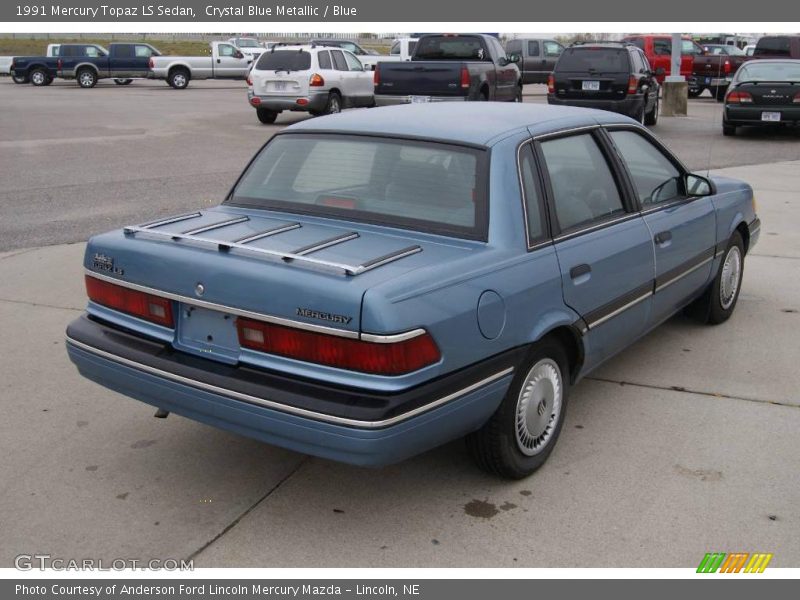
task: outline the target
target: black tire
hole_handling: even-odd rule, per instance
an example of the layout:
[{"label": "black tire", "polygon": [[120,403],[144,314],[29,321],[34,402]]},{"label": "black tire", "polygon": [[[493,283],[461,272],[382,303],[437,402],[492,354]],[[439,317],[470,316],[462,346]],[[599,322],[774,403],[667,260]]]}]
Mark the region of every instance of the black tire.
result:
[{"label": "black tire", "polygon": [[341,95],[337,92],[333,91],[329,93],[327,104],[321,114],[326,115],[335,114],[341,112],[342,108],[342,100]]},{"label": "black tire", "polygon": [[704,294],[688,307],[686,313],[702,322],[715,325],[725,322],[732,314],[738,301],[744,270],[744,259],[745,255],[743,239],[739,231],[734,231],[723,254],[718,271],[713,281]]},{"label": "black tire", "polygon": [[691,98],[696,98],[700,96],[704,90],[704,88],[689,88],[688,93],[688,97]]},{"label": "black tire", "polygon": [[27,84],[31,81],[30,80],[28,76],[20,76],[14,75],[13,74],[12,79],[15,84]]},{"label": "black tire", "polygon": [[47,86],[51,85],[53,83],[54,79],[55,78],[49,77],[48,77],[44,85]]},{"label": "black tire", "polygon": [[189,84],[191,77],[189,71],[181,67],[176,67],[169,72],[167,82],[173,89],[185,89]]},{"label": "black tire", "polygon": [[260,107],[259,106],[256,110],[259,121],[264,124],[273,124],[278,116],[279,112]]},{"label": "black tire", "polygon": [[725,98],[727,91],[727,86],[723,87],[719,86],[719,87],[715,88],[712,92],[717,102],[723,102]]},{"label": "black tire", "polygon": [[478,97],[478,101],[488,101],[489,99],[489,94],[488,90],[484,88],[480,92]]},{"label": "black tire", "polygon": [[40,68],[36,68],[31,71],[29,76],[31,84],[38,87],[48,85],[49,76],[45,69]]},{"label": "black tire", "polygon": [[[546,338],[532,347],[527,357],[519,367],[505,398],[492,417],[479,430],[468,435],[466,441],[470,453],[480,468],[490,473],[511,479],[520,479],[530,475],[544,464],[556,443],[565,419],[569,392],[569,374],[567,357],[563,347],[555,338]],[[547,375],[537,384],[531,381],[534,371]],[[534,432],[529,431],[531,417],[534,421]],[[560,380],[560,393],[552,382]],[[533,437],[533,433],[540,433],[538,437]],[[536,449],[537,439],[541,445]],[[522,447],[527,447],[527,452],[523,452]]]},{"label": "black tire", "polygon": [[523,101],[523,89],[521,84],[517,86],[517,90],[513,99],[512,98],[512,102],[518,103],[522,103]]},{"label": "black tire", "polygon": [[648,126],[654,126],[657,124],[659,113],[659,100],[656,96],[653,108],[650,112],[646,113],[644,119],[644,124]]},{"label": "black tire", "polygon": [[737,128],[736,125],[730,124],[723,121],[722,130],[724,136],[735,136]]},{"label": "black tire", "polygon": [[133,82],[133,79],[114,79],[114,83],[118,85],[124,86],[129,85]]},{"label": "black tire", "polygon": [[90,89],[96,86],[98,80],[97,73],[91,68],[85,67],[78,70],[76,74],[76,78],[79,86],[84,89]]}]

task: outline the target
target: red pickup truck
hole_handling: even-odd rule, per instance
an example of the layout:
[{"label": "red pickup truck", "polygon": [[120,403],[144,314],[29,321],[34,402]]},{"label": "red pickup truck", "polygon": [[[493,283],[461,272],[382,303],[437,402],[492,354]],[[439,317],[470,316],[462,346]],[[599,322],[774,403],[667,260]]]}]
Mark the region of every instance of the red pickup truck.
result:
[{"label": "red pickup truck", "polygon": [[[689,97],[698,97],[705,89],[709,89],[719,102],[723,100],[729,84],[738,67],[749,59],[745,56],[737,56],[715,55],[707,53],[698,44],[688,37],[683,37],[681,47],[681,73],[689,83]],[[672,44],[671,34],[651,35],[630,35],[623,40],[635,45],[644,51],[654,71],[661,66],[668,75],[670,71]],[[659,83],[663,82],[663,74],[659,79]]]}]

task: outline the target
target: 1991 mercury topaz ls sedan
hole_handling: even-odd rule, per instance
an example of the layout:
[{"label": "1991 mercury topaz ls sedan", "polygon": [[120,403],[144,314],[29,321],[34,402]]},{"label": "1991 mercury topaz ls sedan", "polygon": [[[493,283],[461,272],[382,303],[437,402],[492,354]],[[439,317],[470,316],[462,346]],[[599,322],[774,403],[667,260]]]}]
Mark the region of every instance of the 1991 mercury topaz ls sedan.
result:
[{"label": "1991 mercury topaz ls sedan", "polygon": [[627,117],[603,111],[538,105],[486,103],[408,105],[341,114],[298,123],[273,136],[251,161],[221,206],[101,234],[88,241],[84,266],[89,302],[86,313],[67,327],[67,350],[82,375],[122,394],[193,419],[294,450],[359,465],[385,465],[463,436],[481,467],[510,479],[528,476],[548,458],[563,425],[570,387],[588,372],[686,306],[707,323],[725,322],[736,306],[746,254],[760,235],[751,187],[737,180],[693,175],[645,129]]}]

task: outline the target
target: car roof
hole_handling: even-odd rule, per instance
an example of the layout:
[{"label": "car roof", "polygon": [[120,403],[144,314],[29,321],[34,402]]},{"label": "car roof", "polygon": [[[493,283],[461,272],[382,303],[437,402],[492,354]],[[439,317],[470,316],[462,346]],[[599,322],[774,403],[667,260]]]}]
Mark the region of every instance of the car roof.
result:
[{"label": "car roof", "polygon": [[354,134],[366,134],[413,138],[421,138],[488,147],[511,134],[529,129],[534,136],[561,130],[608,123],[635,123],[632,119],[611,112],[593,109],[527,103],[469,102],[435,102],[410,104],[378,108],[347,111],[334,115],[307,120],[288,127],[285,132],[332,132]]}]

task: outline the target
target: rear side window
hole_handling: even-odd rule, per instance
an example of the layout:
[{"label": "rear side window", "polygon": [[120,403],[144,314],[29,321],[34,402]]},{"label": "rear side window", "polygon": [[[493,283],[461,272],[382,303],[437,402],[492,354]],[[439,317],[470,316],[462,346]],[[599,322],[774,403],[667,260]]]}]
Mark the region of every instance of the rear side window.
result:
[{"label": "rear side window", "polygon": [[489,53],[485,50],[481,38],[468,36],[434,36],[426,36],[419,41],[415,53],[415,59],[422,60],[490,60]]},{"label": "rear side window", "polygon": [[256,66],[257,70],[301,71],[310,69],[311,61],[311,56],[307,51],[277,50],[273,52],[266,52],[261,55]]},{"label": "rear side window", "polygon": [[540,52],[539,41],[528,41],[528,55],[534,57],[539,56]]},{"label": "rear side window", "polygon": [[486,227],[485,169],[486,155],[480,150],[440,143],[341,135],[286,134],[277,136],[261,151],[241,179],[228,202],[237,205],[319,215],[409,228],[471,239],[485,239]]},{"label": "rear side window", "polygon": [[134,57],[134,47],[130,45],[122,45],[116,47],[116,56],[120,58],[130,58]]},{"label": "rear side window", "polygon": [[583,134],[541,142],[541,146],[553,194],[553,199],[557,221],[562,231],[574,230],[625,213],[620,193],[605,157],[591,134]]},{"label": "rear side window", "polygon": [[349,70],[342,51],[340,50],[332,50],[331,53],[335,69],[339,71],[347,71]]},{"label": "rear side window", "polygon": [[774,37],[764,37],[759,40],[754,51],[754,56],[764,55],[781,56],[790,57],[791,53],[790,46],[790,38],[785,36],[778,36]]},{"label": "rear side window", "polygon": [[317,56],[320,69],[332,69],[332,65],[330,55],[328,51],[320,51]]},{"label": "rear side window", "polygon": [[653,47],[655,55],[671,55],[671,40],[667,38],[657,38],[653,40]]},{"label": "rear side window", "polygon": [[557,64],[556,69],[560,71],[565,71],[587,73],[619,73],[628,72],[630,68],[627,50],[623,49],[590,47],[588,48],[569,48],[562,53]]},{"label": "rear side window", "polygon": [[400,42],[394,42],[391,47],[389,54],[392,55],[399,55],[401,52],[401,47]]},{"label": "rear side window", "polygon": [[526,218],[529,246],[545,238],[545,220],[543,203],[540,194],[535,163],[530,145],[526,145],[521,151],[520,162],[520,171]]}]

